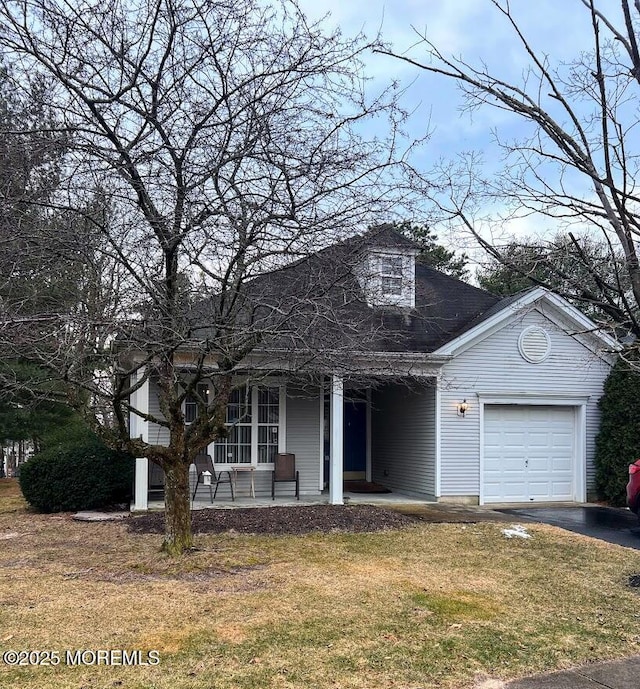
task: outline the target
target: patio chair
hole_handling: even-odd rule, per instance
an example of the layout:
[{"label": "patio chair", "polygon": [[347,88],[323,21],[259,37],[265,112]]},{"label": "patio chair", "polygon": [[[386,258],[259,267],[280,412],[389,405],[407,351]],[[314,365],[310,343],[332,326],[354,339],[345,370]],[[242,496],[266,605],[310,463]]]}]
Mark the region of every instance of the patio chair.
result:
[{"label": "patio chair", "polygon": [[272,500],[275,500],[275,487],[276,483],[291,483],[295,482],[295,496],[299,501],[299,473],[295,468],[295,454],[291,453],[280,453],[275,455],[274,462],[274,469],[272,472]]},{"label": "patio chair", "polygon": [[[195,498],[199,483],[205,484],[203,475],[206,470],[211,474],[211,482],[209,486],[210,496],[212,504],[216,496],[220,484],[228,484],[230,489],[232,500],[235,501],[233,482],[230,471],[226,470],[220,472],[216,472],[210,455],[206,454],[196,455],[194,462],[196,469],[196,479],[192,497],[192,502]],[[212,489],[215,484],[215,491]]]}]

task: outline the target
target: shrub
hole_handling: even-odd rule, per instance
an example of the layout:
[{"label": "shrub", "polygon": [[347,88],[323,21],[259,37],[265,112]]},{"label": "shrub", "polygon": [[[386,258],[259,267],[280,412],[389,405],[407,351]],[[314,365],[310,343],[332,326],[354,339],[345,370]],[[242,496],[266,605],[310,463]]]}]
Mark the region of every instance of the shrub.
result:
[{"label": "shrub", "polygon": [[19,481],[25,499],[39,512],[71,511],[97,508],[130,500],[132,491],[134,460],[130,454],[109,450],[95,436],[71,443],[52,445],[34,456],[22,465]]},{"label": "shrub", "polygon": [[604,394],[599,403],[601,414],[600,430],[596,440],[596,484],[599,497],[615,505],[624,505],[626,501],[625,487],[628,480],[628,465],[640,457],[640,372],[625,361],[619,360],[612,370],[604,386]]}]

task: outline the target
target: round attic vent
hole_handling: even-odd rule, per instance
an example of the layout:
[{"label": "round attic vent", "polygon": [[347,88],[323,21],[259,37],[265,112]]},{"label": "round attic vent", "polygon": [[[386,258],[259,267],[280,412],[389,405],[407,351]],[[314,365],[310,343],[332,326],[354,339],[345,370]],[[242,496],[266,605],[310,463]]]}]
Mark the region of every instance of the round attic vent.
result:
[{"label": "round attic vent", "polygon": [[518,345],[521,356],[527,361],[531,363],[541,363],[549,356],[551,345],[550,339],[548,334],[543,328],[536,326],[531,326],[524,329],[519,338]]}]

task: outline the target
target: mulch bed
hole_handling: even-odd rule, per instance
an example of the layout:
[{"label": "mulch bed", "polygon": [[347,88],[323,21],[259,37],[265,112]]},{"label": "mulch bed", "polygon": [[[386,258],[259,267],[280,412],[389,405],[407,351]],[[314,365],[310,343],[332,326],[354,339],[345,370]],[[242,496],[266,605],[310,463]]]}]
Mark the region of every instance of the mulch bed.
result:
[{"label": "mulch bed", "polygon": [[[371,532],[401,528],[414,523],[416,518],[369,505],[345,506],[321,505],[309,505],[307,506],[200,510],[192,513],[192,526],[194,533],[221,533],[228,532],[250,534],[284,535],[289,534],[297,535],[315,532]],[[164,532],[164,512],[157,512],[131,518],[127,520],[129,530],[136,533],[148,533],[159,534]]]}]

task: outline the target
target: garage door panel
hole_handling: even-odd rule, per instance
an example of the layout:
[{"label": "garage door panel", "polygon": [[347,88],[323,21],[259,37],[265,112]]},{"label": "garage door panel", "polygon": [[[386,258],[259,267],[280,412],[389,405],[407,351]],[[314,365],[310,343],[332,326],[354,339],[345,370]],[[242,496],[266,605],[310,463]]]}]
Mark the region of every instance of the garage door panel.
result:
[{"label": "garage door panel", "polygon": [[484,417],[484,450],[483,495],[484,502],[507,502],[556,501],[573,499],[574,442],[575,432],[575,413],[572,407],[524,405],[486,405]]}]

